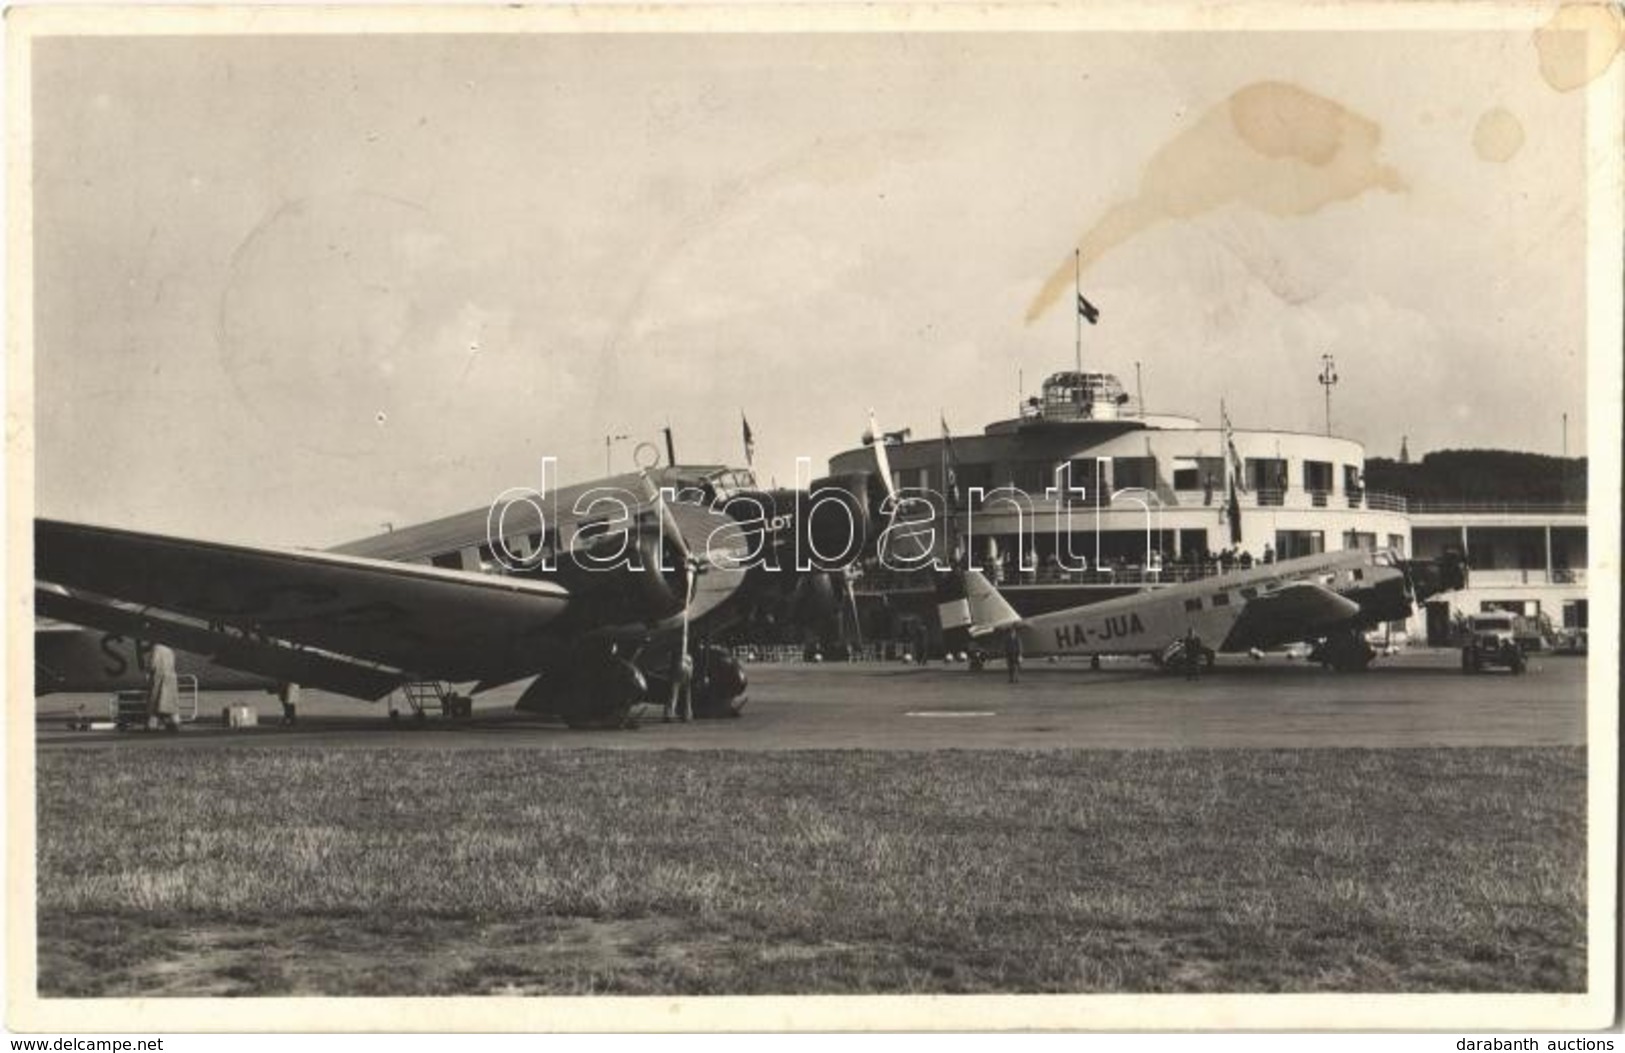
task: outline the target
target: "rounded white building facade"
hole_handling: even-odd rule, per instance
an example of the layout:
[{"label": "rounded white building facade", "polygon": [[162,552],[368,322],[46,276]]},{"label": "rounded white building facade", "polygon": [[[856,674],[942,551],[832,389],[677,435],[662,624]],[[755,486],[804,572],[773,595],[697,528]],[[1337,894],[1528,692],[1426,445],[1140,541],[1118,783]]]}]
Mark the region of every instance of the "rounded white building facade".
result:
[{"label": "rounded white building facade", "polygon": [[[1410,523],[1404,498],[1369,491],[1363,484],[1364,447],[1349,439],[1284,431],[1205,427],[1193,418],[1141,414],[1110,374],[1065,372],[1049,377],[1038,396],[1025,400],[1018,417],[989,424],[981,434],[887,443],[887,454],[897,488],[941,495],[950,543],[973,562],[1004,574],[1043,578],[1047,569],[1074,573],[1082,566],[1124,582],[1145,574],[1167,581],[1184,568],[1219,560],[1251,562],[1353,548],[1410,548]],[[860,471],[871,462],[869,452],[859,447],[831,457],[831,472]]]}]

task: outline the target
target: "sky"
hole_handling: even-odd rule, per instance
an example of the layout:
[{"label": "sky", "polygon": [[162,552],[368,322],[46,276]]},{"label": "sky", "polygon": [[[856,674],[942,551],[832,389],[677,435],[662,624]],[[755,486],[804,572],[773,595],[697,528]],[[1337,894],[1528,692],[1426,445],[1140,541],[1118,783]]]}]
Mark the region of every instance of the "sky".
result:
[{"label": "sky", "polygon": [[741,463],[741,414],[751,421],[759,476],[790,484],[798,456],[822,472],[831,453],[856,445],[872,407],[882,427],[977,432],[1074,359],[1073,262],[1101,321],[1082,332],[1084,366],[1118,373],[1131,390],[1139,363],[1147,409],[1216,421],[1221,398],[1238,428],[1324,429],[1321,355],[1336,356],[1331,427],[1381,456],[1465,446],[1560,452],[1566,411],[1572,453],[1585,436],[1585,92],[1555,76],[1539,40],[1520,32],[1093,33],[86,37],[40,39],[33,52],[36,503],[39,515],[249,543],[324,545],[483,504],[507,487],[535,484],[549,455],[564,482],[622,469],[670,423],[680,461]]}]

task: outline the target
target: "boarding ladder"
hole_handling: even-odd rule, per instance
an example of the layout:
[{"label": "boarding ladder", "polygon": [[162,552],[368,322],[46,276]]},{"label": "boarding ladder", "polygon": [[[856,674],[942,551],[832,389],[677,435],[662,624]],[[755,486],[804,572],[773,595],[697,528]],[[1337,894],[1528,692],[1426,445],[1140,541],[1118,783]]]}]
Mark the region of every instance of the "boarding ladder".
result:
[{"label": "boarding ladder", "polygon": [[471,716],[471,699],[457,693],[452,685],[439,681],[411,681],[402,685],[397,694],[404,700],[404,709],[396,703],[397,693],[390,694],[389,718],[393,721],[400,721],[403,712],[410,712],[415,721],[425,721],[430,712],[437,713],[443,717],[454,718]]}]

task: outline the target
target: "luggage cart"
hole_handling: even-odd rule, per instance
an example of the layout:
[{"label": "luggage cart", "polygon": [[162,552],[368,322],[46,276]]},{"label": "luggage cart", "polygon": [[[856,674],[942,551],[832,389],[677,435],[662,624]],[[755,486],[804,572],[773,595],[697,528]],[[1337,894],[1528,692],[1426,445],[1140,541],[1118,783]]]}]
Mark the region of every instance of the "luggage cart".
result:
[{"label": "luggage cart", "polygon": [[[109,718],[119,730],[131,728],[145,728],[148,716],[147,689],[135,690],[118,691],[109,702]],[[197,675],[180,673],[177,677],[177,723],[194,723],[198,717],[200,684]]]}]

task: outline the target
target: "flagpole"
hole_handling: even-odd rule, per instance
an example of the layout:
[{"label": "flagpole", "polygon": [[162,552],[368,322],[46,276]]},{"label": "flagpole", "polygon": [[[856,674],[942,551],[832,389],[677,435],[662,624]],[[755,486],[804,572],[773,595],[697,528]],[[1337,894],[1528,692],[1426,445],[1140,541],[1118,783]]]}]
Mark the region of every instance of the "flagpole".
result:
[{"label": "flagpole", "polygon": [[956,529],[956,524],[950,484],[948,478],[948,446],[949,438],[945,418],[945,409],[939,406],[939,420],[942,430],[942,441],[939,471],[939,477],[946,515],[947,536],[944,540],[946,549],[951,561],[953,540]]},{"label": "flagpole", "polygon": [[1082,317],[1079,305],[1081,298],[1081,250],[1075,247],[1075,297],[1073,307],[1073,312],[1075,320],[1075,367],[1081,384],[1082,369],[1081,364],[1081,335]]}]

